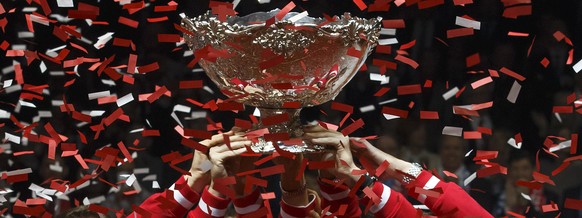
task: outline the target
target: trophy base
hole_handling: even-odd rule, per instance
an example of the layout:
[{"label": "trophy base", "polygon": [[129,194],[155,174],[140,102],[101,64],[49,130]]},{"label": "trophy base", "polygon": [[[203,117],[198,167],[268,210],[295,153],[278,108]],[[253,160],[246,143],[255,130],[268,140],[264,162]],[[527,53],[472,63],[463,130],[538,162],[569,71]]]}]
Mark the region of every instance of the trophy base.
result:
[{"label": "trophy base", "polygon": [[[287,151],[293,153],[321,153],[333,150],[320,145],[315,145],[309,144],[303,141],[302,140],[299,144],[287,145],[282,142],[276,142],[276,145],[282,150]],[[270,141],[265,141],[263,137],[258,138],[258,142],[251,145],[251,149],[256,153],[272,153],[276,151],[274,143]]]}]

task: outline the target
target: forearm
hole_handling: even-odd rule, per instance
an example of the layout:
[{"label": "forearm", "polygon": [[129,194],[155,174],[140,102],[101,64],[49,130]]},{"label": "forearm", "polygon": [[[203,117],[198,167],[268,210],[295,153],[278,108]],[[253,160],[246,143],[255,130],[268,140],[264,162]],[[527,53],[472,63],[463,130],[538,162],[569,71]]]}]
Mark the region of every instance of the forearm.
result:
[{"label": "forearm", "polygon": [[[292,206],[303,206],[309,204],[307,191],[305,187],[305,179],[303,175],[298,181],[296,178],[300,170],[298,165],[292,164],[285,164],[285,172],[281,174],[281,178],[280,180],[281,184],[281,188],[284,193],[289,193],[283,195],[282,200],[286,203]],[[303,156],[301,155],[297,155],[294,161],[296,163],[301,163]]]}]

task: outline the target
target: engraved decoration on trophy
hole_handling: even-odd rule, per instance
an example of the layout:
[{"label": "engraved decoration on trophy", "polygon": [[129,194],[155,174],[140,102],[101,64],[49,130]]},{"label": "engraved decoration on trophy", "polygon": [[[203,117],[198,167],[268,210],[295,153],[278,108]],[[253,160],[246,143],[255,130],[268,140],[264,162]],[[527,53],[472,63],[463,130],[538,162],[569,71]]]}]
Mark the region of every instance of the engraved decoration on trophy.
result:
[{"label": "engraved decoration on trophy", "polygon": [[259,12],[241,17],[236,16],[230,17],[224,22],[209,13],[193,18],[186,17],[182,21],[182,26],[191,33],[184,34],[184,39],[197,58],[201,58],[198,63],[212,80],[230,100],[259,108],[261,119],[257,129],[268,130],[267,134],[257,138],[251,148],[256,152],[269,153],[279,148],[296,153],[309,152],[318,152],[326,149],[320,146],[307,144],[298,139],[302,135],[299,113],[302,107],[308,107],[322,104],[335,98],[341,90],[352,78],[364,63],[366,58],[377,43],[381,26],[381,18],[365,19],[351,16],[347,13],[340,17],[335,17],[331,20],[303,16],[294,12],[288,13],[280,20],[274,18],[281,10],[277,9],[269,12]]}]

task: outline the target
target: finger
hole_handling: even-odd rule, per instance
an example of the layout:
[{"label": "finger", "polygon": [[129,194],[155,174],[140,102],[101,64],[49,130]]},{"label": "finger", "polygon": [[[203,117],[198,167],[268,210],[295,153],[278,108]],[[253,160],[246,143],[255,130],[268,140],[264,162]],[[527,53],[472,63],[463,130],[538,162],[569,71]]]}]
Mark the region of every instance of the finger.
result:
[{"label": "finger", "polygon": [[325,137],[327,138],[316,138],[308,140],[309,141],[314,144],[316,144],[324,146],[329,146],[338,148],[341,144],[339,139],[335,138]]},{"label": "finger", "polygon": [[309,125],[303,126],[303,131],[313,132],[324,131],[329,131],[329,130],[318,124],[316,125]]},{"label": "finger", "polygon": [[303,138],[315,138],[332,137],[344,137],[341,133],[331,132],[307,132],[309,133],[304,133]]},{"label": "finger", "polygon": [[217,148],[216,152],[221,153],[232,149],[233,150],[241,148],[244,148],[245,146],[249,146],[253,143],[251,141],[247,140],[243,141],[230,142],[230,147],[229,149],[229,145],[223,144],[219,146],[217,146]]},{"label": "finger", "polygon": [[243,153],[246,152],[246,148],[243,147],[238,149],[226,151],[222,153],[221,154],[222,159],[224,160],[238,156]]}]

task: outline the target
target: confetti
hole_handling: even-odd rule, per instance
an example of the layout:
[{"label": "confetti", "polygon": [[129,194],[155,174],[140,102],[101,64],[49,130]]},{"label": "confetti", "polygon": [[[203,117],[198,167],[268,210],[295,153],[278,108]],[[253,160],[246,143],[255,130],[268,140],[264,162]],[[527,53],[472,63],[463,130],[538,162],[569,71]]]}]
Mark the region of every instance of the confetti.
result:
[{"label": "confetti", "polygon": [[470,28],[477,30],[480,30],[481,24],[480,22],[470,19],[469,19],[462,17],[457,16],[455,22],[455,24],[463,27]]},{"label": "confetti", "polygon": [[519,93],[521,89],[521,85],[516,81],[514,81],[514,82],[507,97],[507,100],[512,103],[515,103],[519,94]]},{"label": "confetti", "polygon": [[462,137],[463,133],[463,128],[450,126],[445,126],[442,131],[442,134],[445,135],[455,136]]},{"label": "confetti", "polygon": [[447,30],[447,38],[455,38],[464,36],[473,35],[474,33],[474,29],[472,28],[461,28],[457,29]]},{"label": "confetti", "polygon": [[580,60],[572,67],[575,72],[578,73],[582,70],[582,60]]}]

